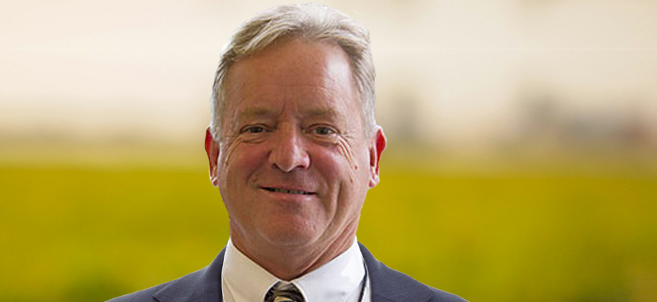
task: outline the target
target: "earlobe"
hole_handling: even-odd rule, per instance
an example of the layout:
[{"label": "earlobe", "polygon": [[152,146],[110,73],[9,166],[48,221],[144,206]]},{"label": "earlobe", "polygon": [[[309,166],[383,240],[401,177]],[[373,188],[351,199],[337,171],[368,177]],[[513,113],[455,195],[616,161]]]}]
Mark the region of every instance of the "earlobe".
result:
[{"label": "earlobe", "polygon": [[374,136],[370,145],[369,156],[370,154],[370,176],[369,187],[372,188],[376,186],[380,182],[379,171],[379,164],[382,153],[386,147],[387,144],[387,140],[385,136],[381,127],[377,126],[376,132]]},{"label": "earlobe", "polygon": [[205,144],[205,149],[208,157],[209,163],[209,171],[211,183],[216,187],[218,186],[217,167],[219,152],[219,146],[218,142],[214,140],[209,126],[206,131]]}]

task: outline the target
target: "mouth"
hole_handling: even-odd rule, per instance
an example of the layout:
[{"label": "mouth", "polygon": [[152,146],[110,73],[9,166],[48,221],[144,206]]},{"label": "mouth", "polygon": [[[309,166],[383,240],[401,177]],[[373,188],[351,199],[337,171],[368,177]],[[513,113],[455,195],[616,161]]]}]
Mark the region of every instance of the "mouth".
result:
[{"label": "mouth", "polygon": [[293,190],[280,188],[270,187],[260,187],[263,189],[270,192],[284,193],[287,194],[307,195],[313,195],[316,193],[310,192],[299,190]]}]

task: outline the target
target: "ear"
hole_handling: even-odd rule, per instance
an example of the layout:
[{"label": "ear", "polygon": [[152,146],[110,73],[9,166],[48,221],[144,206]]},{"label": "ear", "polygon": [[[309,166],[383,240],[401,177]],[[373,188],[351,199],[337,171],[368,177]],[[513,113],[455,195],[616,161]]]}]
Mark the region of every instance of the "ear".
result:
[{"label": "ear", "polygon": [[217,173],[218,157],[220,152],[218,143],[213,137],[211,133],[210,127],[208,127],[206,131],[205,144],[205,148],[209,161],[209,170],[211,183],[216,187],[218,186],[218,178]]},{"label": "ear", "polygon": [[372,137],[369,149],[370,163],[370,174],[369,187],[372,188],[376,186],[380,182],[379,173],[379,163],[382,153],[386,147],[387,143],[387,140],[385,136],[381,127],[377,126],[376,132],[374,136]]}]

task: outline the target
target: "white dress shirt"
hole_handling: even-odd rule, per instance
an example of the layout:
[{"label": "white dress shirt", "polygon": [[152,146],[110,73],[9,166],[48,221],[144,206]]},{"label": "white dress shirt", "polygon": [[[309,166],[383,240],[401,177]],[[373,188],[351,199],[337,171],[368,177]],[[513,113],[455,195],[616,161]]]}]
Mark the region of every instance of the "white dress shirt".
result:
[{"label": "white dress shirt", "polygon": [[[362,284],[365,274],[365,269],[362,255],[355,238],[354,243],[346,251],[322,266],[289,282],[294,283],[308,302],[359,302],[362,286],[366,286],[362,301],[370,302],[371,298],[369,282],[369,278]],[[267,292],[271,286],[280,280],[240,252],[229,239],[226,249],[222,269],[222,285],[223,302],[262,302]]]}]

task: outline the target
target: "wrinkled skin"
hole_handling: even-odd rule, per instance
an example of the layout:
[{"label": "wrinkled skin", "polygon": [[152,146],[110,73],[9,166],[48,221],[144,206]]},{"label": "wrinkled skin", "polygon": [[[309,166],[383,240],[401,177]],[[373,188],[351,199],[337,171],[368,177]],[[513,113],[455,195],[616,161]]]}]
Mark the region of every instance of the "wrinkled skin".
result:
[{"label": "wrinkled skin", "polygon": [[226,103],[220,137],[215,141],[208,131],[206,135],[206,149],[209,157],[211,182],[219,189],[228,213],[231,239],[237,248],[250,258],[281,279],[292,279],[324,264],[345,250],[352,244],[367,191],[379,182],[378,168],[380,156],[387,141],[378,125],[374,131],[366,131],[347,56],[340,47],[326,43],[290,40],[273,45],[258,53],[234,63],[228,72],[225,84]]}]

